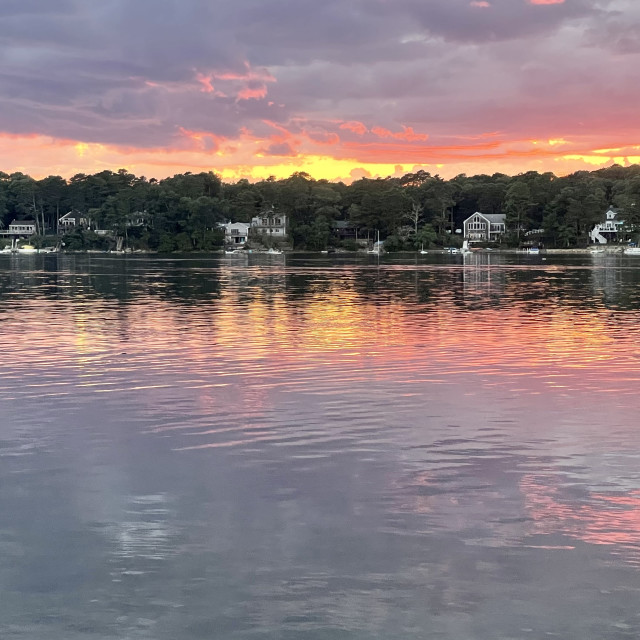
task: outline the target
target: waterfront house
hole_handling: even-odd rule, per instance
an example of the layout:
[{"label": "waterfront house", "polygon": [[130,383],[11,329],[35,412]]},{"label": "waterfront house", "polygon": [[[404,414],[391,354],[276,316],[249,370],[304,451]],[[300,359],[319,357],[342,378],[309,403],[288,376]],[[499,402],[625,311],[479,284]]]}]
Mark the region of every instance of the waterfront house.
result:
[{"label": "waterfront house", "polygon": [[88,220],[83,213],[76,210],[71,210],[58,219],[58,229],[63,232],[69,231],[77,227],[88,227]]},{"label": "waterfront house", "polygon": [[357,239],[358,233],[358,227],[349,221],[343,220],[336,220],[331,223],[332,232],[334,236],[340,241]]},{"label": "waterfront house", "polygon": [[610,207],[605,214],[605,218],[603,222],[596,224],[593,229],[589,232],[589,236],[592,243],[605,244],[619,240],[619,236],[625,225],[624,219],[622,219],[620,210],[613,207]]},{"label": "waterfront house", "polygon": [[8,231],[7,235],[26,236],[30,236],[36,234],[36,225],[35,221],[31,220],[13,220],[9,225]]},{"label": "waterfront house", "polygon": [[149,214],[145,211],[136,211],[128,215],[126,222],[127,227],[142,227],[148,225],[150,222],[150,218]]},{"label": "waterfront house", "polygon": [[239,222],[228,222],[226,223],[220,223],[219,227],[224,230],[225,238],[225,245],[234,245],[243,246],[248,240],[249,232],[251,225],[247,223]]},{"label": "waterfront house", "polygon": [[463,222],[463,238],[471,242],[494,242],[498,240],[501,235],[505,233],[506,228],[505,223],[506,214],[484,214],[480,212],[476,212]]},{"label": "waterfront house", "polygon": [[276,213],[273,210],[261,213],[261,214],[251,219],[251,235],[268,236],[274,238],[284,239],[287,235],[287,216],[282,214]]}]

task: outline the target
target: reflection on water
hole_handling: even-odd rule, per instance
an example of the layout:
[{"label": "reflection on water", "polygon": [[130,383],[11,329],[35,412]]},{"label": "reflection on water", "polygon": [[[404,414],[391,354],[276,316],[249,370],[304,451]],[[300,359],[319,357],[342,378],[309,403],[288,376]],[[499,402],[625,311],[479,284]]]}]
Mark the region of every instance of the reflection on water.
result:
[{"label": "reflection on water", "polygon": [[637,394],[640,380],[640,262],[624,256],[572,257],[507,256],[489,253],[466,256],[337,257],[301,256],[192,257],[4,256],[0,258],[0,332],[5,346],[0,371],[0,584],[0,627],[2,638],[448,638],[636,638],[640,629],[637,606],[640,559],[640,479]]}]

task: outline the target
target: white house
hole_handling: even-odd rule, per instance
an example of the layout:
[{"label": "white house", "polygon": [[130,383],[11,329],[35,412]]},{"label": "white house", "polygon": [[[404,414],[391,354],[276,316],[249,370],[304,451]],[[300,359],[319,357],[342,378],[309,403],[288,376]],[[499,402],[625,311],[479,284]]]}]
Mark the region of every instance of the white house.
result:
[{"label": "white house", "polygon": [[251,225],[247,223],[237,222],[235,223],[230,222],[226,223],[220,223],[218,227],[224,229],[225,237],[225,245],[244,245],[248,240],[249,231]]},{"label": "white house", "polygon": [[75,210],[73,210],[68,212],[58,219],[58,228],[61,230],[68,230],[77,227],[86,227],[88,224],[87,218],[83,214]]},{"label": "white house", "polygon": [[465,220],[463,226],[463,238],[471,242],[484,241],[491,242],[496,241],[500,235],[504,234],[506,229],[505,222],[506,214],[484,214],[480,212],[476,212]]},{"label": "white house", "polygon": [[36,225],[35,221],[31,220],[13,220],[9,225],[8,234],[28,236],[36,234]]},{"label": "white house", "polygon": [[610,207],[605,214],[605,221],[601,223],[596,224],[589,234],[591,242],[595,243],[606,244],[618,238],[618,234],[624,226],[624,220],[620,218],[621,212],[617,209]]},{"label": "white house", "polygon": [[272,211],[267,211],[251,219],[251,234],[266,235],[276,238],[285,238],[287,234],[287,216],[282,214],[278,214]]}]

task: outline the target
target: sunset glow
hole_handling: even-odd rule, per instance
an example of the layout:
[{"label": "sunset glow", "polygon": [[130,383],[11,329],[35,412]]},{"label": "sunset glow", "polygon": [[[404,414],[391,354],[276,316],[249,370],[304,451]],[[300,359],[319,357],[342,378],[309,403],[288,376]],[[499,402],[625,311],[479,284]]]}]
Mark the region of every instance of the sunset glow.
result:
[{"label": "sunset glow", "polygon": [[0,128],[0,168],[7,172],[21,171],[38,178],[53,174],[65,176],[124,167],[139,175],[162,178],[179,172],[213,170],[225,180],[283,178],[298,170],[329,180],[398,175],[421,169],[447,177],[499,172],[511,175],[531,170],[561,174],[618,164],[638,163],[640,143],[635,111],[637,84],[631,81],[639,53],[631,29],[640,17],[640,8],[630,0],[439,0],[429,3],[375,1],[365,8],[355,4],[347,11],[335,3],[299,2],[293,7],[255,12],[245,2],[201,3],[164,0],[153,4],[154,25],[148,24],[148,2],[139,2],[134,9],[122,0],[101,9],[71,5],[56,9],[39,0],[35,11],[44,21],[29,40],[21,40],[22,29],[34,15],[3,9],[4,65]]}]

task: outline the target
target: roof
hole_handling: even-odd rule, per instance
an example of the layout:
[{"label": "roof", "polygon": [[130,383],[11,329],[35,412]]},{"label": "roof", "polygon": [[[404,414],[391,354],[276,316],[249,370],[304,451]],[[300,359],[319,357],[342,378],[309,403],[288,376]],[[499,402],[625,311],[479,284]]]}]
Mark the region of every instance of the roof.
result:
[{"label": "roof", "polygon": [[465,222],[475,215],[479,215],[486,219],[491,223],[497,224],[504,223],[506,218],[506,214],[486,214],[477,211],[466,219]]},{"label": "roof", "polygon": [[12,225],[31,225],[35,226],[35,224],[36,224],[34,220],[14,220],[9,224]]},{"label": "roof", "polygon": [[244,222],[226,222],[224,223],[218,223],[219,228],[220,227],[226,227],[224,228],[231,227],[241,225],[243,226],[250,227],[250,223]]},{"label": "roof", "polygon": [[355,228],[355,224],[349,221],[341,220],[337,220],[332,222],[331,226],[335,229],[346,229]]}]

